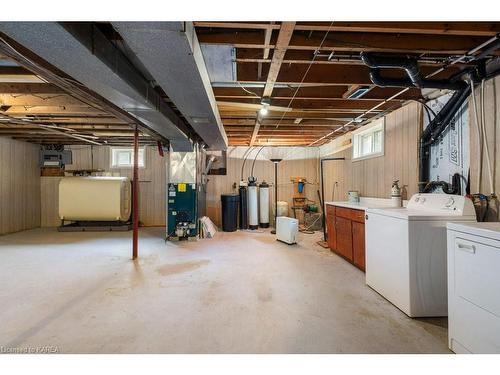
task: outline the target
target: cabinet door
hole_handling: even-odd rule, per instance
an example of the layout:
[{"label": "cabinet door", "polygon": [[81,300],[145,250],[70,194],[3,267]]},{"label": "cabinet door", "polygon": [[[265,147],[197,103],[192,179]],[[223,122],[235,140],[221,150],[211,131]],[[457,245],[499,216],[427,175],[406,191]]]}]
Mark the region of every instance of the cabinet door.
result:
[{"label": "cabinet door", "polygon": [[335,250],[336,246],[336,241],[335,220],[335,207],[333,206],[327,205],[326,221],[327,231],[327,235],[328,245],[331,250]]},{"label": "cabinet door", "polygon": [[351,220],[345,218],[339,217],[335,217],[336,229],[336,252],[351,261],[353,260],[352,234],[352,224]]},{"label": "cabinet door", "polygon": [[358,267],[364,271],[365,269],[365,225],[362,223],[353,221],[352,224],[353,249],[353,263]]}]

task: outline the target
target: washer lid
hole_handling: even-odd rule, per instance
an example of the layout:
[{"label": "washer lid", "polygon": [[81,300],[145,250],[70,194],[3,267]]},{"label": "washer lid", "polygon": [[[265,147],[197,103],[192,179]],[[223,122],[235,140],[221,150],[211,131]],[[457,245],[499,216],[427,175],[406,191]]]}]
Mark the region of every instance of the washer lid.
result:
[{"label": "washer lid", "polygon": [[404,208],[388,208],[386,209],[370,209],[366,210],[366,215],[375,214],[404,220],[415,221],[476,221],[476,215],[461,215],[457,212],[451,211],[447,214],[440,210],[419,210]]}]

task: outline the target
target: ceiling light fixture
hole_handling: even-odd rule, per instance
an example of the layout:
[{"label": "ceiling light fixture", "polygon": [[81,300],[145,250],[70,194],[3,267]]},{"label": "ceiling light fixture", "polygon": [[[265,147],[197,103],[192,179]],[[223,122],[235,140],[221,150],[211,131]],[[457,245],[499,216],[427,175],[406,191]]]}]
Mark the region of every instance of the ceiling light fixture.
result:
[{"label": "ceiling light fixture", "polygon": [[262,107],[259,111],[259,114],[262,116],[266,116],[268,113],[268,107],[270,106],[271,102],[270,97],[263,97],[261,100]]}]

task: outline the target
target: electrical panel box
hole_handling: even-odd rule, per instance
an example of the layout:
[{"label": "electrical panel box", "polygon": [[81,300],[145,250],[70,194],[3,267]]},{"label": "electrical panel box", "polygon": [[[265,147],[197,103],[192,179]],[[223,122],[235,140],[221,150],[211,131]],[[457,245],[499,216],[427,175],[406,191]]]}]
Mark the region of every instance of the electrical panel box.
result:
[{"label": "electrical panel box", "polygon": [[58,150],[40,149],[39,167],[62,167],[67,164],[72,164],[72,150]]},{"label": "electrical panel box", "polygon": [[167,235],[167,239],[175,240],[188,239],[196,239],[198,234],[197,223],[198,218],[197,207],[197,184],[193,183],[168,183],[168,213],[167,224],[168,222]]}]

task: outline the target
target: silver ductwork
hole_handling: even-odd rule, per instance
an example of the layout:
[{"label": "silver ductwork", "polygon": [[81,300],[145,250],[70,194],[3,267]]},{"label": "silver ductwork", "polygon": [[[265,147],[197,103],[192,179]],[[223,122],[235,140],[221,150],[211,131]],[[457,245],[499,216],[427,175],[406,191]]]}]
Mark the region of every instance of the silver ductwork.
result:
[{"label": "silver ductwork", "polygon": [[219,114],[200,46],[192,22],[113,22],[112,25],[159,85],[176,106],[202,140],[211,150],[226,150],[228,143],[227,138]]},{"label": "silver ductwork", "polygon": [[182,120],[160,97],[151,85],[115,46],[95,27],[90,23],[25,22],[0,22],[0,31],[38,56],[53,66],[79,82],[116,106],[136,117],[144,126],[168,140],[175,151],[190,151],[194,148],[189,137],[190,130]]}]

